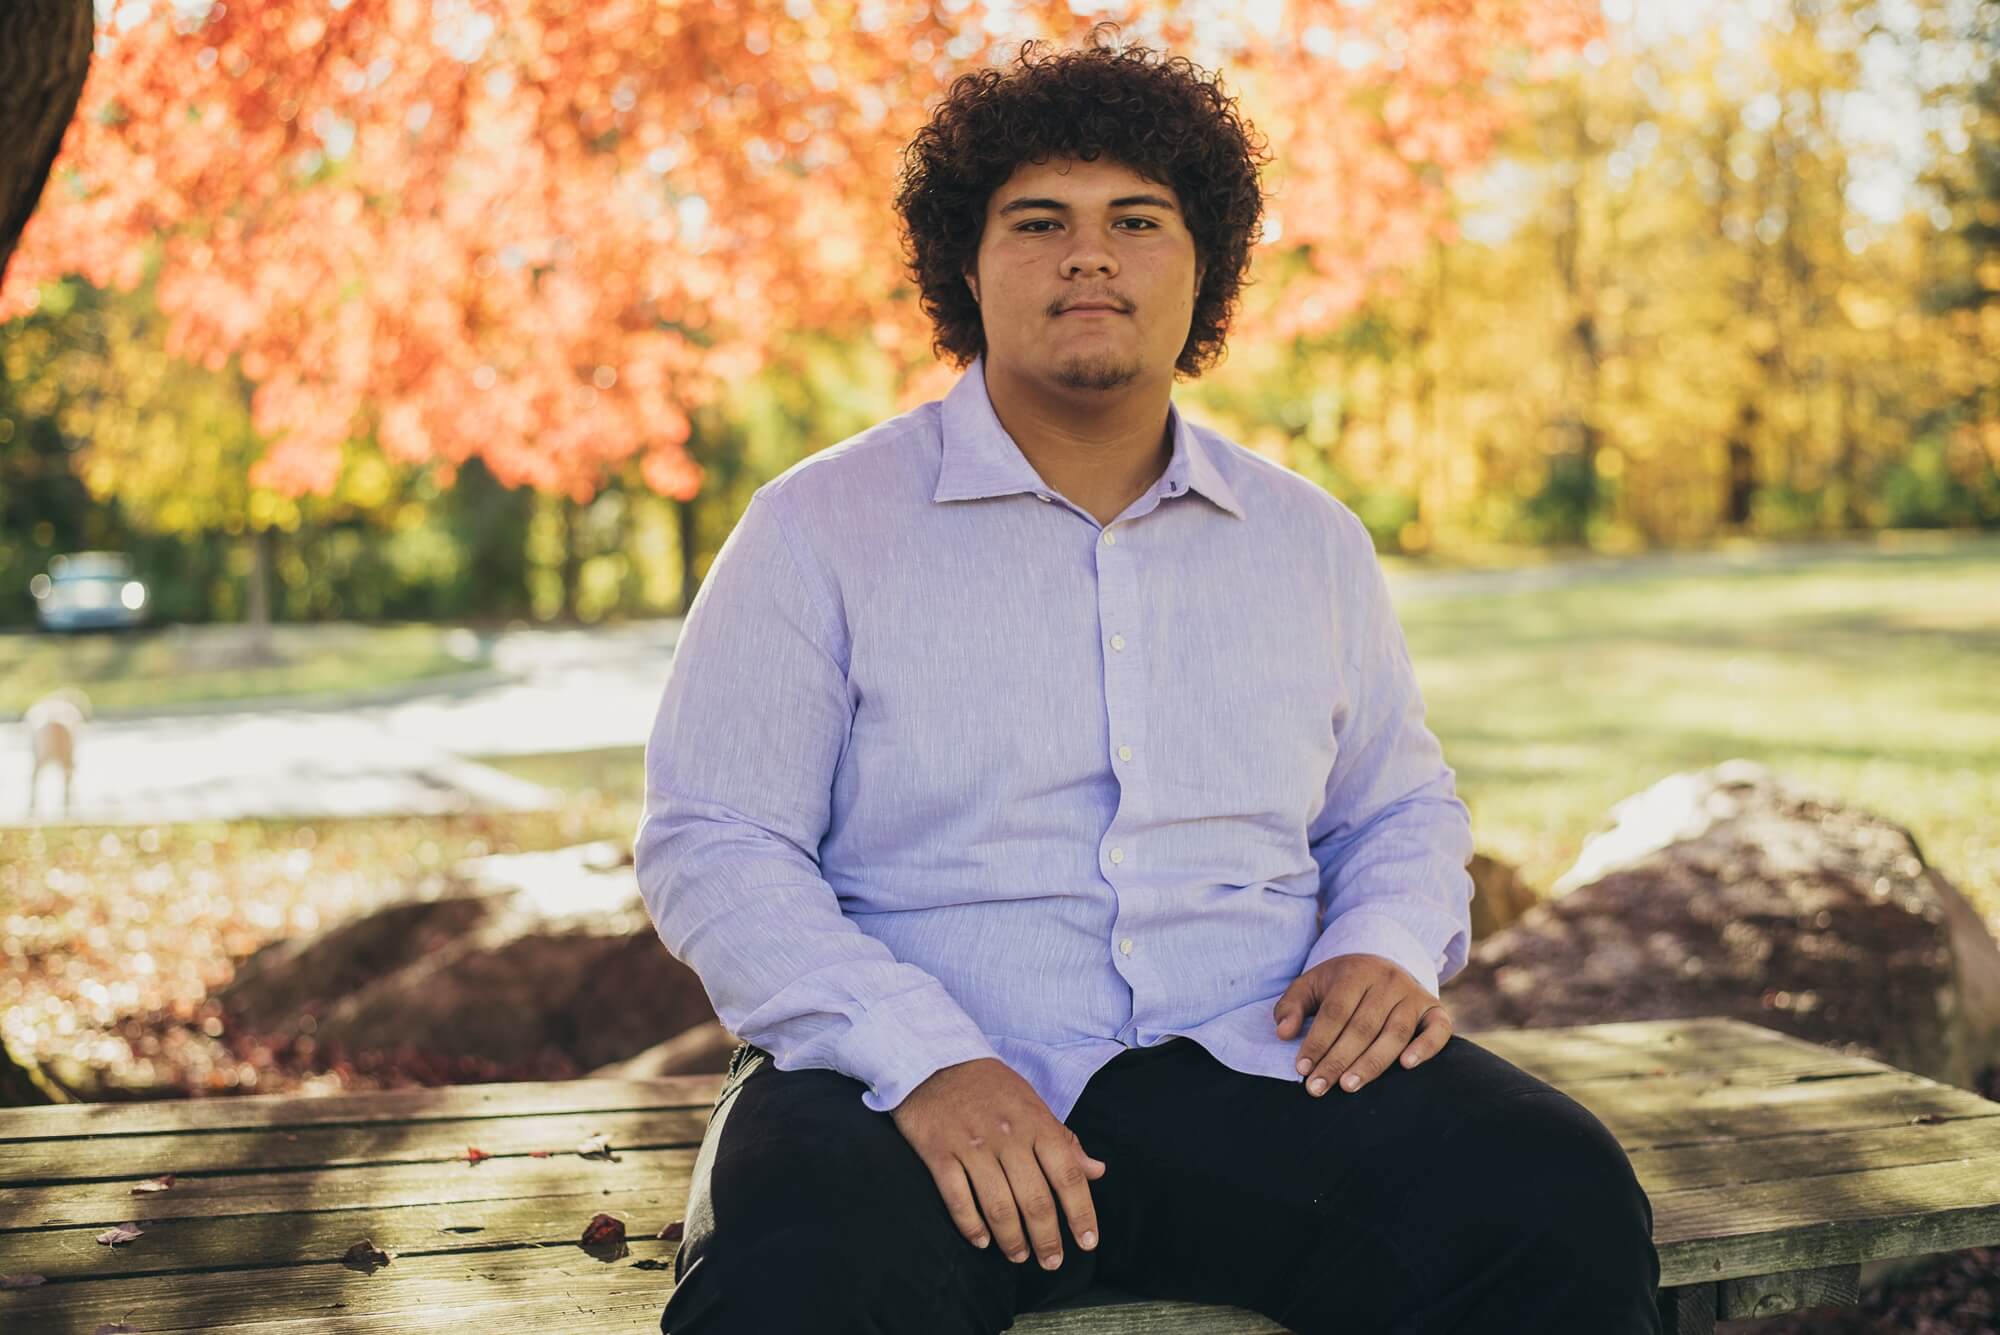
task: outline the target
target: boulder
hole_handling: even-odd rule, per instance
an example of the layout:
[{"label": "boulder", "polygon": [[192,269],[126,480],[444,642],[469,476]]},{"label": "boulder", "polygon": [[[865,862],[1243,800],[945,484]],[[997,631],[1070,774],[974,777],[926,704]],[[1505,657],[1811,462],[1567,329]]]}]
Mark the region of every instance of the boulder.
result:
[{"label": "boulder", "polygon": [[1703,771],[1677,774],[1614,806],[1609,825],[1592,836],[1550,900],[1473,948],[1467,964],[1442,991],[1458,1031],[1716,1015],[1729,1015],[1969,1089],[2000,1054],[2000,949],[1977,911],[1923,856],[1908,830],[1746,761],[1730,761]]},{"label": "boulder", "polygon": [[1512,866],[1482,854],[1475,854],[1467,866],[1476,891],[1470,907],[1471,936],[1474,941],[1484,940],[1516,921],[1541,900]]},{"label": "boulder", "polygon": [[383,908],[307,937],[270,945],[247,960],[220,996],[231,1028],[270,1033],[290,1031],[309,1013],[316,1042],[357,1050],[416,1050],[512,1062],[555,1051],[585,1069],[628,1058],[715,1017],[696,974],[666,953],[643,906],[628,852],[604,842],[546,852],[470,859],[426,887],[423,897]]}]

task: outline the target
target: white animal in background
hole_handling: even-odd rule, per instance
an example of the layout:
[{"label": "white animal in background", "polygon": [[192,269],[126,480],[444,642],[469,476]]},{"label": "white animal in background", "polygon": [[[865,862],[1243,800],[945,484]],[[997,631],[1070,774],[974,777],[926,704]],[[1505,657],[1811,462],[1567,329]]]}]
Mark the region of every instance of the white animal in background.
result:
[{"label": "white animal in background", "polygon": [[62,814],[68,817],[77,762],[78,741],[85,722],[92,715],[89,699],[81,690],[65,686],[38,700],[25,712],[24,723],[28,731],[33,760],[28,795],[28,811],[32,816],[37,808],[41,775],[45,767],[58,767],[62,775]]}]

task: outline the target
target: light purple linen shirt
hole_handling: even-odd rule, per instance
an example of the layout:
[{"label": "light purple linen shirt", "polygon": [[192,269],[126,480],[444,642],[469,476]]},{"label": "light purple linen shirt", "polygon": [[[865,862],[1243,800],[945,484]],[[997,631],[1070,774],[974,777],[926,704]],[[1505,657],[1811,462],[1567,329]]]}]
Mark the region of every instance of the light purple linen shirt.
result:
[{"label": "light purple linen shirt", "polygon": [[1433,993],[1467,961],[1470,819],[1431,731],[1369,535],[1350,510],[1311,482],[1170,411],[1172,458],[1159,480],[1106,526],[1045,483],[1000,424],[976,360],[949,393],[811,456],[760,487],[716,558],[685,620],[646,753],[647,799],[634,844],[639,887],[666,948],[697,973],[723,1027],[770,1052],[778,1069],[832,1068],[864,1084],[863,1105],[886,1113],[937,1069],[996,1056],[1026,1079],[1061,1120],[1095,1072],[1124,1049],[1187,1035],[1235,1071],[1293,1081],[1299,1040],[1276,1036],[1274,1002],[1304,969],[1356,951],[1387,957]]}]

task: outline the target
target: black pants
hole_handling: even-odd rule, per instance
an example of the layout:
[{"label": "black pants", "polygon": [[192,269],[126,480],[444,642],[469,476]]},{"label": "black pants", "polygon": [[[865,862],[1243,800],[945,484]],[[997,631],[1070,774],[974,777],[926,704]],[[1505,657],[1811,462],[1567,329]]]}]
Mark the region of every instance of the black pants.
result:
[{"label": "black pants", "polygon": [[698,1154],[672,1292],[660,1328],[669,1335],[751,1335],[806,1331],[840,1335],[961,1335],[1007,1330],[1016,1314],[1076,1295],[1097,1280],[1130,1294],[1230,1304],[1254,1310],[1303,1335],[1473,1335],[1659,1335],[1651,1206],[1616,1138],[1577,1101],[1460,1035],[1417,1068],[1394,1066],[1357,1092],[1308,1096],[1302,1084],[1234,1072],[1186,1037],[1122,1053],[1094,1075],[1066,1122],[1107,1171],[1090,1185],[1101,1240],[1084,1252],[1061,1221],[1061,1267],[1045,1272],[1033,1252],[1021,1264],[963,1239],[929,1172],[889,1116],[864,1107],[861,1083],[828,1069],[779,1070],[753,1045],[738,1048]]}]

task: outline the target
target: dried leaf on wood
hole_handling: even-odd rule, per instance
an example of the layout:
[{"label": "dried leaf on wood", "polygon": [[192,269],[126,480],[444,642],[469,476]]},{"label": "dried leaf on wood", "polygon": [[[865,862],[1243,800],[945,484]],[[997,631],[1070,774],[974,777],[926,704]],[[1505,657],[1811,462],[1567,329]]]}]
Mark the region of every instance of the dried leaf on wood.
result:
[{"label": "dried leaf on wood", "polygon": [[370,1239],[365,1238],[353,1244],[343,1256],[342,1265],[371,1275],[377,1269],[388,1265],[393,1259],[394,1253],[377,1248]]},{"label": "dried leaf on wood", "polygon": [[602,1134],[597,1134],[575,1146],[575,1151],[579,1156],[587,1158],[598,1158],[617,1162],[617,1156],[611,1152],[607,1137]]},{"label": "dried leaf on wood", "polygon": [[476,1147],[468,1146],[464,1157],[469,1163],[476,1164],[485,1159],[494,1156]]},{"label": "dried leaf on wood", "polygon": [[684,1220],[676,1219],[663,1227],[657,1235],[658,1239],[678,1241],[683,1238]]},{"label": "dried leaf on wood", "polygon": [[38,1274],[16,1274],[12,1275],[0,1275],[0,1290],[21,1289],[32,1287],[46,1282],[45,1277]]},{"label": "dried leaf on wood", "polygon": [[115,1246],[129,1242],[144,1234],[144,1230],[140,1229],[136,1222],[124,1222],[98,1235],[96,1241],[101,1245]]},{"label": "dried leaf on wood", "polygon": [[132,1187],[132,1194],[137,1194],[161,1191],[171,1189],[175,1181],[175,1174],[168,1173],[157,1177],[149,1179]]},{"label": "dried leaf on wood", "polygon": [[626,1233],[623,1221],[609,1214],[599,1213],[593,1216],[583,1233],[579,1243],[585,1247],[614,1245],[625,1242]]}]

